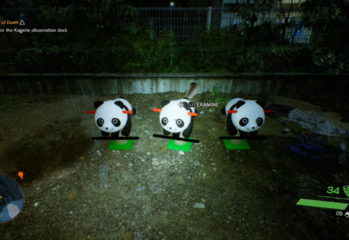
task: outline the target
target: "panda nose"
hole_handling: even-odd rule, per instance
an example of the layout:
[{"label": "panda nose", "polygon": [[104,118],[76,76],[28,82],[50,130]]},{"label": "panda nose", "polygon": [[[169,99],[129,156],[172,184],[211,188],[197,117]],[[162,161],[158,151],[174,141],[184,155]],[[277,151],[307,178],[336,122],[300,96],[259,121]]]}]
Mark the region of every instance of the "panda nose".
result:
[{"label": "panda nose", "polygon": [[169,127],[169,129],[172,129],[172,127]]},{"label": "panda nose", "polygon": [[255,129],[255,127],[252,127],[252,129]]},{"label": "panda nose", "polygon": [[106,131],[107,130],[110,128],[106,127]]}]

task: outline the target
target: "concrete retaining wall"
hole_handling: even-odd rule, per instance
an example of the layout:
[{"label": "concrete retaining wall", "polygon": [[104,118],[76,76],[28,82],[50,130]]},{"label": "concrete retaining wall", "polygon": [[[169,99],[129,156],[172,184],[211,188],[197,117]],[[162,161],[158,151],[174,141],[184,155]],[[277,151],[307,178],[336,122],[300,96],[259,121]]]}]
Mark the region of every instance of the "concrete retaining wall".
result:
[{"label": "concrete retaining wall", "polygon": [[200,85],[200,93],[214,90],[215,87],[220,92],[236,94],[240,93],[255,94],[284,94],[291,95],[295,93],[300,94],[305,94],[333,96],[344,95],[349,94],[349,75],[343,75],[306,74],[308,73],[296,74],[283,74],[278,74],[190,74],[8,74],[0,76],[0,94],[72,94],[95,95],[123,94],[142,93],[149,94],[167,92],[185,92],[190,82],[195,81]]}]

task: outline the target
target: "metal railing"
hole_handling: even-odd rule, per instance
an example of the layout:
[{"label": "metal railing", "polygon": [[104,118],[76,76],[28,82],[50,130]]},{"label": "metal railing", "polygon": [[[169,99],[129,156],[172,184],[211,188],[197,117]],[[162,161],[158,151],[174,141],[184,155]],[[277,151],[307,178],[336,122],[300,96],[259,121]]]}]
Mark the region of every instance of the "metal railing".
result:
[{"label": "metal railing", "polygon": [[[120,9],[113,9],[106,18],[106,22],[110,25],[110,21],[115,24],[128,24],[132,22],[138,27],[142,26],[150,29],[156,34],[160,34],[167,31],[173,32],[177,39],[192,39],[198,36],[198,33],[215,29],[233,28],[239,31],[246,25],[246,19],[241,16],[238,6],[227,8],[214,8],[210,7],[204,8],[177,8],[173,7],[163,8],[134,8],[134,13],[129,16]],[[301,43],[305,44],[309,42],[311,35],[311,30],[307,28],[302,24],[301,17],[301,13],[296,10],[288,12],[286,16],[282,16],[283,12],[277,8],[261,9],[254,10],[254,21],[253,26],[261,25],[262,23],[269,22],[283,27],[283,37],[293,43]],[[16,16],[19,18],[27,19],[29,23],[42,24],[42,20],[38,17],[43,9],[0,9],[0,20],[8,16]],[[81,9],[59,8],[56,10],[62,14],[74,15],[77,20],[80,13],[93,14],[96,16],[97,9]],[[77,21],[69,24],[72,26],[76,25],[75,31],[82,31],[86,28],[97,27],[92,23],[88,26],[83,22]],[[75,18],[70,16],[72,20]]]},{"label": "metal railing", "polygon": [[177,38],[184,39],[191,39],[195,37],[199,31],[205,30],[210,27],[209,9],[205,8],[138,8],[138,13],[135,17],[137,24],[145,25],[158,34],[163,32],[170,31],[174,33]]},{"label": "metal railing", "polygon": [[[217,29],[230,28],[240,29],[245,23],[245,21],[237,10],[230,8],[215,8],[210,7],[206,8],[138,8],[137,13],[134,17],[137,24],[140,25],[147,26],[157,34],[167,31],[173,32],[178,39],[192,39],[196,37],[199,32],[211,30],[213,28]],[[284,37],[292,43],[308,43],[311,35],[311,30],[306,28],[302,23],[300,13],[296,11],[289,12],[287,18],[287,22],[285,22],[285,18],[281,15],[280,9],[274,8],[273,9],[256,11],[256,19],[253,25],[256,26],[266,22],[269,22],[281,25],[286,25],[285,30]]]}]

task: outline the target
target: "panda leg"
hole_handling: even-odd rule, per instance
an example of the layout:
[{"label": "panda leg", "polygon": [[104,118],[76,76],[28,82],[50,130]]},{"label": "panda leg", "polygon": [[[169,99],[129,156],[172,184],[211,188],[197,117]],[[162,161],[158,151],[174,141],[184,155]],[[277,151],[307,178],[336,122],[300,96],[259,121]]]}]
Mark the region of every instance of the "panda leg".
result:
[{"label": "panda leg", "polygon": [[253,131],[255,132],[250,132],[250,136],[254,137],[255,136],[258,134],[258,131]]},{"label": "panda leg", "polygon": [[108,137],[109,135],[109,133],[107,132],[101,131],[102,136],[104,137]]},{"label": "panda leg", "polygon": [[248,135],[248,133],[241,131],[239,131],[241,139],[242,138],[246,138]]},{"label": "panda leg", "polygon": [[170,132],[164,129],[163,130],[163,134],[167,136],[170,135]]},{"label": "panda leg", "polygon": [[193,119],[192,117],[189,125],[187,128],[187,129],[184,130],[182,134],[183,134],[183,137],[188,138],[189,138],[190,134],[191,135],[193,128]]},{"label": "panda leg", "polygon": [[227,126],[229,134],[233,136],[237,134],[237,130],[233,124],[231,118],[231,114],[229,114],[227,118]]},{"label": "panda leg", "polygon": [[119,131],[117,132],[115,132],[111,134],[111,136],[116,138],[119,137]]},{"label": "panda leg", "polygon": [[173,137],[178,138],[180,137],[180,133],[173,133]]},{"label": "panda leg", "polygon": [[126,124],[124,128],[123,128],[121,132],[122,134],[123,135],[127,137],[129,136],[131,129],[132,124],[131,119],[131,118],[128,114],[128,119]]}]

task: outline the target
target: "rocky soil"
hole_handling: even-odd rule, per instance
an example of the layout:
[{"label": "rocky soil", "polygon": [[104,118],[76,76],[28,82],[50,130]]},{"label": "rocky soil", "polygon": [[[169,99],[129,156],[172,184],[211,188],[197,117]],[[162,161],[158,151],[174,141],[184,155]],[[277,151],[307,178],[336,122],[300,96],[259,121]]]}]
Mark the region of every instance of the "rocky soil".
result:
[{"label": "rocky soil", "polygon": [[[131,151],[109,151],[107,141],[92,141],[90,137],[101,135],[93,123],[93,116],[85,114],[84,110],[93,110],[93,102],[98,99],[107,100],[116,96],[30,96],[0,96],[0,172],[15,177],[18,170],[24,171],[25,179],[19,183],[25,193],[26,204],[22,213],[12,222],[0,225],[0,240],[59,239],[80,240],[84,239],[123,240],[189,240],[302,239],[349,239],[349,219],[335,217],[335,211],[295,206],[300,197],[318,199],[318,195],[325,195],[328,185],[338,186],[349,185],[348,167],[338,164],[338,139],[329,139],[328,152],[324,161],[316,162],[291,153],[287,148],[287,144],[295,144],[299,142],[292,133],[283,133],[284,127],[300,132],[305,132],[294,124],[280,121],[277,117],[269,116],[260,134],[268,137],[263,140],[250,140],[251,149],[243,151],[227,151],[218,136],[227,136],[225,118],[220,113],[220,107],[201,107],[199,116],[195,122],[192,137],[201,141],[194,144],[190,152],[182,152],[166,149],[167,140],[151,137],[155,133],[162,133],[157,114],[150,110],[160,106],[161,100],[181,98],[180,92],[150,95],[137,94],[126,96],[138,112],[133,118],[133,128],[130,135],[140,137]],[[276,96],[259,96],[275,103],[289,104],[295,107],[321,112],[335,121],[338,113],[322,112],[321,107],[302,101]],[[194,100],[201,102],[216,102],[218,96],[206,93],[196,96]],[[229,99],[228,95],[221,95],[218,100]],[[344,122],[341,127],[348,127]]]}]

